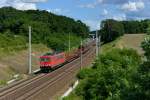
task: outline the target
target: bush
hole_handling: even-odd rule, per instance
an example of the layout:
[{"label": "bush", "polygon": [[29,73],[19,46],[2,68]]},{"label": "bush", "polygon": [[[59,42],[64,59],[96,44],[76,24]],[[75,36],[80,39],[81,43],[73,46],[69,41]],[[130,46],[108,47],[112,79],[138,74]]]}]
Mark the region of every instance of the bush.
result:
[{"label": "bush", "polygon": [[3,52],[12,53],[10,52],[22,50],[26,48],[27,48],[26,45],[26,41],[25,37],[17,35],[10,35],[0,34],[0,45],[1,43],[0,47],[0,51]]},{"label": "bush", "polygon": [[138,69],[138,72],[136,77],[133,78],[135,78],[135,82],[138,84],[139,88],[137,90],[136,88],[137,97],[141,98],[143,100],[150,100],[150,87],[149,89],[150,85],[150,39],[148,36],[142,43],[143,50],[145,51],[145,60],[140,66]]},{"label": "bush", "polygon": [[138,67],[138,66],[141,61],[141,60],[138,54],[134,50],[130,49],[129,50],[127,49],[119,50],[121,49],[113,49],[113,50],[104,55],[100,55],[98,60],[96,62],[92,69],[87,69],[81,70],[79,74],[78,75],[79,79],[81,79],[81,83],[79,85],[76,90],[76,94],[79,96],[81,96],[86,100],[106,100],[104,99],[113,100],[127,100],[127,98],[133,98],[131,90],[135,88],[132,87],[136,87],[136,85],[133,80],[133,76],[136,74]]},{"label": "bush", "polygon": [[86,77],[90,77],[93,73],[92,74],[93,70],[89,68],[84,68],[86,69],[81,70],[80,73],[77,74],[77,78],[80,79],[85,79]]}]

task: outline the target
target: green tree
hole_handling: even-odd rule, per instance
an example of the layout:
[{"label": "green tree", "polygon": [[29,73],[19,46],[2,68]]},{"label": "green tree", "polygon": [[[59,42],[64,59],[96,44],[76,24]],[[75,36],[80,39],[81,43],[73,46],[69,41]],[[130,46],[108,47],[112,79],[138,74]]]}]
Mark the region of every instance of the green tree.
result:
[{"label": "green tree", "polygon": [[113,20],[111,19],[107,19],[109,20],[102,21],[101,26],[101,30],[100,30],[102,41],[107,42],[113,41],[114,40],[118,37],[123,35],[124,33],[124,29],[123,24],[118,21]]},{"label": "green tree", "polygon": [[137,92],[140,93],[137,95],[140,95],[143,99],[144,100],[149,100],[150,98],[150,87],[149,89],[150,85],[150,36],[146,38],[144,42],[142,42],[142,45],[143,49],[145,52],[146,61],[140,66],[138,71],[139,73],[138,72],[139,78],[138,76],[138,81],[137,81],[139,85],[139,89],[141,89]]},{"label": "green tree", "polygon": [[132,76],[137,72],[137,70],[138,66],[141,61],[140,57],[137,53],[136,51],[132,50],[125,49],[121,50],[119,49],[115,49],[110,52],[106,53],[108,54],[101,55],[92,68],[93,69],[88,69],[80,70],[82,71],[78,74],[78,78],[82,79],[81,80],[81,82],[77,88],[75,92],[78,96],[80,96],[85,100],[133,100],[131,99],[132,95],[131,92],[129,92],[131,88],[136,86],[134,83]]}]

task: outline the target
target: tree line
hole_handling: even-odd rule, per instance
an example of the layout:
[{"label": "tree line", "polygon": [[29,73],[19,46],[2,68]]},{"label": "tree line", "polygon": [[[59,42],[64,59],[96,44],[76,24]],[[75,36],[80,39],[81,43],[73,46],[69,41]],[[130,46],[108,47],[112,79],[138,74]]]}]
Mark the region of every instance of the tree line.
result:
[{"label": "tree line", "polygon": [[150,21],[150,20],[146,19],[147,20],[135,20],[123,21],[119,21],[111,19],[105,19],[107,20],[103,20],[101,23],[101,27],[100,25],[101,28],[99,32],[101,36],[102,41],[106,43],[107,42],[113,41],[114,40],[118,37],[123,35],[124,34],[133,34],[137,33],[135,34],[142,33],[147,33],[148,25]]},{"label": "tree line", "polygon": [[[67,37],[69,33],[74,37],[77,38],[74,40],[87,37],[89,32],[89,27],[85,24],[79,20],[75,20],[69,17],[56,15],[50,12],[43,10],[27,10],[25,11],[17,10],[11,7],[2,7],[4,8],[0,8],[0,32],[1,34],[10,35],[19,35],[24,37],[28,37],[28,26],[31,26],[32,28],[32,43],[42,43],[48,45],[46,46],[52,46],[51,49],[66,49],[65,42],[64,44],[61,42],[64,42],[63,36],[66,37]],[[53,46],[50,43],[50,41],[53,41],[53,43],[55,39],[55,44],[63,44],[60,48],[56,46]],[[25,38],[26,40],[29,38]]]}]

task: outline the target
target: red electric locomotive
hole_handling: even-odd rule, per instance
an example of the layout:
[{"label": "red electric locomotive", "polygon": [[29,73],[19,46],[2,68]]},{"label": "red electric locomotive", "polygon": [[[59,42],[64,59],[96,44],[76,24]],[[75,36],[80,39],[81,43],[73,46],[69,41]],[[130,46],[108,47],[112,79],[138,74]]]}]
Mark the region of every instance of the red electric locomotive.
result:
[{"label": "red electric locomotive", "polygon": [[65,53],[63,52],[57,52],[53,53],[48,53],[40,57],[40,67],[41,71],[48,72],[48,71],[56,68],[57,67],[59,66],[57,65],[60,65],[64,63],[65,63],[66,59],[65,58]]},{"label": "red electric locomotive", "polygon": [[[79,57],[80,57],[81,53],[81,50],[83,54],[85,53],[91,48],[90,45],[86,44],[84,45],[79,46],[79,48],[77,49],[75,49],[69,52],[63,53],[65,52],[60,52],[48,53],[40,57],[40,68],[42,72],[49,72],[51,70],[55,69],[63,64],[67,62],[70,62],[75,59]],[[91,42],[92,45],[94,42]]]}]

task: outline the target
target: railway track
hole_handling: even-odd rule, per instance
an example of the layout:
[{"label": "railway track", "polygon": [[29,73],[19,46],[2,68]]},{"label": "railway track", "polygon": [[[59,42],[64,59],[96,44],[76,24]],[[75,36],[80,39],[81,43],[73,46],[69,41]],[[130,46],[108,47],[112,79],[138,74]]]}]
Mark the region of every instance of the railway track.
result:
[{"label": "railway track", "polygon": [[[43,89],[50,87],[55,87],[53,86],[57,84],[56,83],[62,80],[65,80],[65,76],[66,78],[69,74],[71,78],[72,76],[70,74],[74,73],[78,70],[79,70],[80,63],[79,60],[80,62],[80,57],[78,58],[72,62],[69,63],[58,69],[57,70],[47,74],[41,74],[36,77],[33,78],[29,80],[23,82],[19,84],[19,83],[15,85],[10,88],[6,89],[3,91],[1,91],[0,96],[0,100],[24,100],[29,99],[33,98],[32,99],[39,94],[41,94],[39,93],[45,90]],[[91,55],[94,51],[93,49],[87,52],[87,53],[83,55],[83,61],[85,61],[85,59],[87,59],[89,55]],[[82,63],[84,64],[86,62]]]},{"label": "railway track", "polygon": [[[33,90],[32,94],[30,94],[29,98],[27,98],[25,97],[26,100],[51,100],[54,95],[58,93],[56,92],[61,90],[59,89],[66,84],[70,82],[69,81],[73,79],[74,78],[75,78],[77,72],[79,71],[80,67],[80,62],[76,63],[76,65],[72,66],[72,68],[68,70],[64,70],[66,71],[62,74],[64,75],[60,75],[61,77],[54,80],[56,81],[51,82],[48,84],[44,86],[39,90],[41,91],[36,92],[36,91],[34,92]],[[87,66],[89,64],[86,62],[90,62],[90,59],[92,59],[92,56],[90,56],[94,54],[90,53],[87,57],[82,60],[84,60],[83,65]],[[19,99],[21,100],[24,98]],[[87,59],[88,57],[88,61]],[[42,96],[41,94],[42,92]],[[94,53],[95,55],[95,52]]]}]

